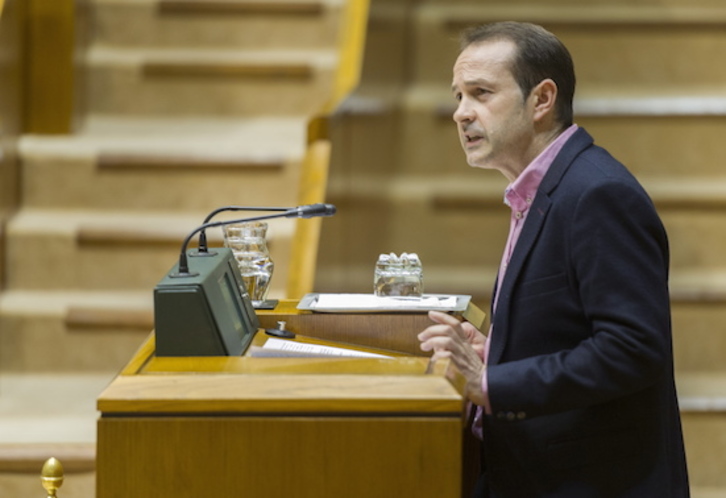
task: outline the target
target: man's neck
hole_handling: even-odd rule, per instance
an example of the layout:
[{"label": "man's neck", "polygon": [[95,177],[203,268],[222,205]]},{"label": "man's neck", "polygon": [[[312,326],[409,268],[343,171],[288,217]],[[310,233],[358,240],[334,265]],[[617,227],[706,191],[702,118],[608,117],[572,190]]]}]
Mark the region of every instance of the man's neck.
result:
[{"label": "man's neck", "polygon": [[559,126],[538,132],[533,139],[528,153],[522,162],[518,171],[510,171],[505,175],[511,183],[515,181],[518,176],[554,141],[568,128],[566,127]]}]

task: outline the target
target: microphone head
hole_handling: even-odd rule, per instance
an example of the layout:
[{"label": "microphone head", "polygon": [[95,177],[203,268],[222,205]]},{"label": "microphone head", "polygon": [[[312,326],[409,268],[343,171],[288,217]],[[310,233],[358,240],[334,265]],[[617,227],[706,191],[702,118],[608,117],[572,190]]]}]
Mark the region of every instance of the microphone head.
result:
[{"label": "microphone head", "polygon": [[319,216],[332,216],[336,214],[337,210],[336,206],[331,204],[322,204],[322,206],[324,206],[323,210],[324,212]]},{"label": "microphone head", "polygon": [[331,204],[317,203],[315,204],[299,206],[290,210],[287,217],[312,218],[313,217],[325,217],[334,215],[337,210],[335,206]]}]

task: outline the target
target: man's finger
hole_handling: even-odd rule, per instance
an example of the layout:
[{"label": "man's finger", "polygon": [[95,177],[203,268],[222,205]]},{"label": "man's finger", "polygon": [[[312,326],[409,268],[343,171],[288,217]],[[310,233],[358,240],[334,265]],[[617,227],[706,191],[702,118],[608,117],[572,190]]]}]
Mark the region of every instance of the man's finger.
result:
[{"label": "man's finger", "polygon": [[428,311],[428,317],[433,321],[437,323],[452,326],[456,326],[462,323],[455,317],[449,314],[437,311]]}]

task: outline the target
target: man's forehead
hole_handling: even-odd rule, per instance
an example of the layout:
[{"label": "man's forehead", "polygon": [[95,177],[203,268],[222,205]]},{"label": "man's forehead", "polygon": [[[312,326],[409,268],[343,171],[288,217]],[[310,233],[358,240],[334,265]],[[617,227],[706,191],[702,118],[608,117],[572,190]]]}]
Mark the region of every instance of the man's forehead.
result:
[{"label": "man's forehead", "polygon": [[511,75],[511,62],[516,48],[513,42],[506,40],[489,40],[470,45],[461,52],[454,65],[453,71],[454,75],[453,86],[471,84],[495,78],[500,78],[505,74]]},{"label": "man's forehead", "polygon": [[459,67],[474,69],[484,66],[495,65],[504,65],[508,67],[515,54],[516,46],[511,40],[489,40],[475,43],[470,45],[463,50],[458,57],[454,65],[455,69]]}]

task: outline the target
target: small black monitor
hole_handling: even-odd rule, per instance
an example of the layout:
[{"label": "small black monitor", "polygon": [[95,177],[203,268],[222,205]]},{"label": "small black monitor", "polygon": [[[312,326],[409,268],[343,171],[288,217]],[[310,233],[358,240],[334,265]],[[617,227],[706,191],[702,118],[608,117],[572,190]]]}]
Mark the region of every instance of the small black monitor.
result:
[{"label": "small black monitor", "polygon": [[178,275],[178,264],[158,283],[154,291],[154,306],[156,349],[156,356],[237,356],[245,352],[260,325],[259,321],[239,274],[235,258],[229,248],[215,248],[213,255],[197,256],[189,250],[188,258],[191,275]]}]

